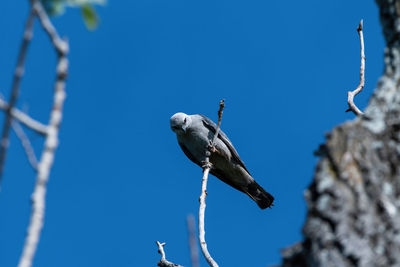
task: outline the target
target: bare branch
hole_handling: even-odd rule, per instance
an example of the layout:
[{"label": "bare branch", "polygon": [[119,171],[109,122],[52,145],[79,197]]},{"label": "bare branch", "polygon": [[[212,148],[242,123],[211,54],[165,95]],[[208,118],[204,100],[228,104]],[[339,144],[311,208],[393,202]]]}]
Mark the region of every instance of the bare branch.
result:
[{"label": "bare branch", "polygon": [[[30,129],[43,136],[47,134],[47,126],[35,120],[25,113],[20,110],[16,108],[12,108],[11,110],[11,114],[12,118],[18,121]],[[0,109],[3,110],[7,110],[9,106],[7,102],[1,98],[0,99]]]},{"label": "bare branch", "polygon": [[166,258],[164,250],[163,246],[164,247],[166,243],[161,243],[158,241],[156,241],[156,243],[158,247],[158,251],[161,255],[161,258],[157,265],[161,267],[183,267],[183,266],[169,262]]},{"label": "bare branch", "polygon": [[28,137],[21,126],[17,121],[13,120],[12,123],[12,127],[17,136],[20,140],[23,147],[27,156],[29,162],[32,167],[36,172],[37,170],[37,166],[38,164],[36,156],[33,148]]},{"label": "bare branch", "polygon": [[213,138],[212,143],[212,147],[214,147],[216,141],[220,130],[220,127],[222,119],[223,110],[225,106],[224,100],[221,100],[219,104],[220,106],[218,113],[218,122],[216,132]]},{"label": "bare branch", "polygon": [[187,217],[188,236],[189,248],[190,249],[191,265],[193,267],[199,267],[199,261],[198,250],[195,233],[195,220],[193,214],[189,214]]},{"label": "bare branch", "polygon": [[348,101],[349,109],[345,112],[351,111],[356,115],[360,116],[364,114],[354,103],[354,97],[362,91],[364,87],[365,83],[365,59],[364,48],[363,27],[363,21],[362,19],[357,29],[360,39],[361,53],[361,57],[360,78],[360,82],[357,88],[353,91],[349,91],[348,94]]},{"label": "bare branch", "polygon": [[3,125],[0,146],[0,186],[2,179],[3,173],[7,150],[9,145],[9,135],[11,126],[12,116],[11,112],[17,101],[19,94],[20,83],[22,79],[24,73],[24,69],[26,54],[31,40],[33,36],[33,29],[35,14],[33,8],[31,8],[26,23],[22,41],[19,52],[18,57],[16,68],[14,74],[8,108],[7,107]]},{"label": "bare branch", "polygon": [[45,209],[45,199],[50,171],[53,164],[55,152],[58,145],[58,135],[62,117],[63,105],[66,96],[65,89],[65,82],[68,71],[68,61],[67,57],[68,49],[68,43],[60,38],[43,8],[41,2],[37,0],[33,0],[32,5],[44,29],[49,36],[58,55],[58,60],[56,70],[56,79],[54,89],[53,107],[50,116],[48,130],[44,143],[43,151],[41,157],[38,167],[36,182],[32,198],[32,208],[30,222],[28,228],[23,250],[18,267],[31,267],[36,251],[44,221]]},{"label": "bare branch", "polygon": [[58,34],[55,28],[49,18],[43,6],[40,1],[37,0],[33,0],[33,8],[36,13],[43,28],[49,37],[55,49],[59,56],[60,57],[64,56],[68,53],[69,49],[69,46],[67,41],[62,39]]},{"label": "bare branch", "polygon": [[216,131],[212,141],[210,139],[210,144],[209,148],[206,153],[206,157],[204,162],[203,169],[202,188],[201,195],[199,201],[200,201],[199,216],[199,239],[202,252],[206,260],[210,266],[214,267],[218,267],[218,265],[211,256],[207,248],[207,244],[205,240],[205,227],[204,220],[206,204],[205,201],[207,193],[207,189],[208,175],[210,170],[212,166],[209,160],[212,151],[213,153],[215,149],[214,146],[218,136],[222,119],[222,115],[224,107],[225,107],[224,100],[220,100],[220,107],[218,113],[218,123]]}]

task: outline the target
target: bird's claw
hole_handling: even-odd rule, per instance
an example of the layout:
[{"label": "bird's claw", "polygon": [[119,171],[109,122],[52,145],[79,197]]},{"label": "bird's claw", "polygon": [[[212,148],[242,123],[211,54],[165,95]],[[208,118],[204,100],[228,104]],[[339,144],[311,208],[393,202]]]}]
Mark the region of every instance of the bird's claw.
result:
[{"label": "bird's claw", "polygon": [[212,167],[212,163],[208,161],[202,161],[201,164],[202,162],[202,167],[203,169],[207,168],[211,169]]},{"label": "bird's claw", "polygon": [[211,140],[210,140],[208,145],[207,148],[210,152],[215,153],[216,151],[215,145],[213,144]]}]

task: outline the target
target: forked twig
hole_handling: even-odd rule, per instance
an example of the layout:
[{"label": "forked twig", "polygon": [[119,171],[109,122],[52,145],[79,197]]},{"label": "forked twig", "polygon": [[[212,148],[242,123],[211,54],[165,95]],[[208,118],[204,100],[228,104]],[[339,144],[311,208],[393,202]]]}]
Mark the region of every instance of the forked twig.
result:
[{"label": "forked twig", "polygon": [[219,109],[218,114],[218,123],[217,128],[212,141],[210,139],[210,145],[207,151],[206,150],[206,155],[203,167],[202,190],[201,190],[199,214],[199,239],[202,252],[206,260],[210,266],[214,267],[218,267],[218,265],[215,261],[211,256],[207,248],[207,244],[205,240],[205,231],[204,220],[206,204],[205,201],[207,193],[207,189],[208,175],[210,170],[212,166],[209,160],[211,153],[216,148],[214,147],[218,136],[222,119],[223,110],[225,106],[224,101],[225,100],[221,100]]},{"label": "forked twig", "polygon": [[365,59],[364,48],[363,27],[363,21],[362,19],[357,29],[360,39],[361,53],[361,57],[360,78],[360,82],[357,88],[353,91],[349,91],[348,94],[348,101],[349,109],[345,111],[347,112],[352,111],[354,114],[360,116],[364,114],[354,103],[354,97],[362,91],[364,87],[365,83]]},{"label": "forked twig", "polygon": [[[12,118],[18,121],[22,124],[24,125],[31,130],[44,137],[47,133],[47,125],[45,125],[38,121],[30,117],[29,115],[14,107],[14,108],[11,109],[11,114]],[[0,110],[8,111],[9,105],[1,96],[0,99]]]},{"label": "forked twig", "polygon": [[161,258],[157,265],[160,267],[183,267],[183,266],[176,264],[173,263],[166,260],[165,252],[163,247],[164,247],[166,243],[161,243],[158,241],[156,241],[157,247],[158,245],[158,251],[160,255],[161,253]]}]

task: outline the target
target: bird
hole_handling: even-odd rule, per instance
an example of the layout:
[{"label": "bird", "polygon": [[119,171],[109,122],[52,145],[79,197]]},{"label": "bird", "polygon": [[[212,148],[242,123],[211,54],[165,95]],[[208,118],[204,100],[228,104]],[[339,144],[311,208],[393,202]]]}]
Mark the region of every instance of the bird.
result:
[{"label": "bird", "polygon": [[[273,205],[274,197],[263,189],[254,179],[246,167],[232,143],[224,132],[220,130],[217,137],[209,159],[211,166],[210,173],[218,178],[222,181],[236,189],[244,193],[254,200],[261,209],[265,209]],[[178,143],[185,155],[193,162],[203,168],[206,156],[206,152],[209,150],[211,139],[212,141],[217,130],[217,126],[212,120],[201,114],[189,115],[179,112],[170,117],[170,125],[171,129],[176,135]]]}]

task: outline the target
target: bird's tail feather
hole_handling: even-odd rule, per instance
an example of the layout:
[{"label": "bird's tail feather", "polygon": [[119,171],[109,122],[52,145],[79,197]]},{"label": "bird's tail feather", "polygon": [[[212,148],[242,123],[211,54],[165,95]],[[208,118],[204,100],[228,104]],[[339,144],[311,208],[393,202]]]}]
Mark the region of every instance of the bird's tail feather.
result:
[{"label": "bird's tail feather", "polygon": [[265,209],[273,205],[274,197],[263,189],[257,182],[253,181],[252,183],[248,185],[246,194],[256,202],[258,206],[262,209]]}]

